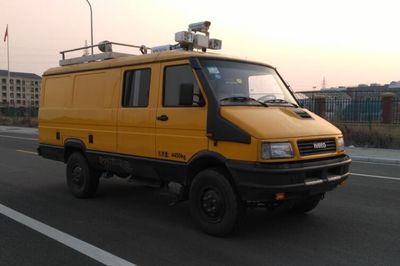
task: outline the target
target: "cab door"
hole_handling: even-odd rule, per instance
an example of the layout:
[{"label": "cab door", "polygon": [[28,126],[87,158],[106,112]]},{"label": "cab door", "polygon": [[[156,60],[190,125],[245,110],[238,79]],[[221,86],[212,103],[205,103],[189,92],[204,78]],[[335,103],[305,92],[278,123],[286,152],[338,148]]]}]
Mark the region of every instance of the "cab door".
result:
[{"label": "cab door", "polygon": [[186,60],[162,63],[161,68],[162,77],[160,80],[160,97],[158,104],[156,119],[156,157],[160,159],[187,162],[197,152],[208,149],[208,142],[206,132],[207,104],[202,91],[191,67],[187,59]]}]

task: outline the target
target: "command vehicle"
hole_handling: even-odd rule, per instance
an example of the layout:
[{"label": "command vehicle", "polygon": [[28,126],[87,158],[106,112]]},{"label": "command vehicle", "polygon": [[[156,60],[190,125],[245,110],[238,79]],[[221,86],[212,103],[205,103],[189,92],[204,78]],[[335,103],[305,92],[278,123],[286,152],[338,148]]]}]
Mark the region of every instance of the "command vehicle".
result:
[{"label": "command vehicle", "polygon": [[342,133],[336,127],[317,115],[301,107],[295,96],[274,67],[264,63],[240,59],[208,52],[207,49],[221,49],[221,41],[209,38],[209,22],[190,24],[188,31],[179,32],[174,36],[178,44],[150,48],[143,46],[132,46],[141,49],[141,56],[112,52],[114,46],[123,44],[102,41],[98,46],[103,53],[66,59],[66,54],[83,48],[61,52],[60,66],[47,70],[43,76],[39,115],[39,156],[66,163],[66,181],[71,193],[78,198],[87,198],[95,194],[101,177],[117,176],[158,186],[174,193],[178,201],[189,200],[191,212],[198,226],[207,233],[220,236],[228,234],[236,227],[239,219],[247,207],[265,206],[270,208],[284,204],[292,212],[303,213],[312,210],[329,190],[344,182],[349,175],[349,165],[351,160],[345,153]]}]

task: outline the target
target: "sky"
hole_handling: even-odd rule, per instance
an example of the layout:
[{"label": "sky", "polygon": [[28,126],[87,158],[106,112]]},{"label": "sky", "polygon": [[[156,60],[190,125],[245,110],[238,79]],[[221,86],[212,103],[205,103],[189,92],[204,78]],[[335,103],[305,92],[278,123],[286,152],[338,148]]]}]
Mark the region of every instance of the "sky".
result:
[{"label": "sky", "polygon": [[[188,0],[184,1],[172,0],[90,0],[93,10],[94,34],[94,43],[106,40],[117,42],[151,46],[166,44],[174,44],[174,32],[186,30],[189,23],[207,20],[211,21],[210,36],[222,40],[222,50],[218,53],[264,62],[276,67],[280,73],[295,91],[313,90],[321,88],[324,76],[328,87],[376,83],[384,84],[400,80],[400,1],[380,0],[381,1],[359,0],[301,0],[248,0],[244,1]],[[10,71],[31,72],[40,75],[47,69],[58,65],[60,57],[59,51],[84,46],[86,39],[90,44],[90,10],[86,0],[0,0],[0,69],[7,69],[7,54],[6,43],[2,41],[7,23],[9,27],[10,57]]]}]

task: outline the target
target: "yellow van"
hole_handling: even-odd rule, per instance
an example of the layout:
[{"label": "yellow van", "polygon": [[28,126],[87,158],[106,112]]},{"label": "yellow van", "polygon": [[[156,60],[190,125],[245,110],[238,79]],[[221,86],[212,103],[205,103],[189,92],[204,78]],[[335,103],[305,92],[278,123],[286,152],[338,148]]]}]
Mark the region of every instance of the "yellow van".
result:
[{"label": "yellow van", "polygon": [[84,198],[94,196],[101,177],[117,176],[145,182],[165,188],[177,195],[177,200],[189,200],[192,216],[201,229],[210,234],[221,236],[228,234],[235,228],[246,207],[273,207],[284,205],[292,212],[303,213],[312,210],[328,191],[345,181],[349,174],[350,159],[345,153],[342,133],[326,120],[301,107],[295,96],[274,67],[263,63],[239,59],[206,52],[207,48],[221,48],[221,41],[209,38],[209,22],[189,24],[189,30],[175,35],[178,44],[154,47],[149,54],[146,47],[138,45],[143,55],[129,55],[112,52],[112,46],[118,43],[104,42],[98,45],[103,53],[67,59],[64,54],[78,49],[62,52],[61,66],[47,70],[43,75],[39,117],[39,155],[45,158],[66,162],[67,185],[74,196]]}]

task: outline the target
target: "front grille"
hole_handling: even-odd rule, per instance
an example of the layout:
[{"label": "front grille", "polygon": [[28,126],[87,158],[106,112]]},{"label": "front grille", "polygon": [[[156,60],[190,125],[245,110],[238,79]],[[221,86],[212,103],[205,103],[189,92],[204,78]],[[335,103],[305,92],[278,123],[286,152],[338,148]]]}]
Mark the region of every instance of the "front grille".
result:
[{"label": "front grille", "polygon": [[298,141],[297,143],[299,151],[301,156],[305,156],[310,155],[325,153],[336,152],[336,143],[335,139],[331,138],[333,139],[324,139],[310,140]]}]

